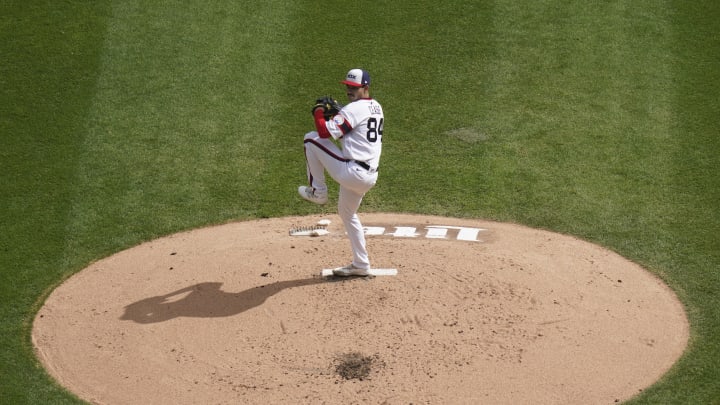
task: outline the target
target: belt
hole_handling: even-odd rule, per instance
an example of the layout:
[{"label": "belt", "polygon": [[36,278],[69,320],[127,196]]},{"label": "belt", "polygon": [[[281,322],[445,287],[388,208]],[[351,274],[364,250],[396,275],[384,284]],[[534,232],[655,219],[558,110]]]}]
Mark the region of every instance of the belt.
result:
[{"label": "belt", "polygon": [[373,172],[377,172],[378,170],[379,169],[371,170],[370,164],[369,166],[366,162],[355,160],[352,161],[357,164],[361,167],[368,171]]}]

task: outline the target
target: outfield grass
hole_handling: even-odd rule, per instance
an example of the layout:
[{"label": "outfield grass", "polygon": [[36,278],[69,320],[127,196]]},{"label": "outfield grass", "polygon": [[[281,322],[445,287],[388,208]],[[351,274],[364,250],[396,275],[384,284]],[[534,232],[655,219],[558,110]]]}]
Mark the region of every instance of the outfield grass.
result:
[{"label": "outfield grass", "polygon": [[313,127],[308,109],[315,97],[328,93],[342,96],[338,81],[350,67],[362,66],[373,74],[373,92],[386,109],[385,145],[379,184],[365,199],[364,211],[422,213],[509,221],[575,235],[607,247],[643,265],[666,281],[686,304],[692,330],[690,349],[665,378],[632,402],[641,403],[716,403],[720,393],[720,309],[720,156],[720,100],[720,4],[712,1],[681,2],[635,1],[582,2],[549,0],[477,2],[456,0],[439,8],[432,2],[378,1],[356,13],[357,3],[304,1],[227,2],[175,1],[74,2],[8,0],[0,5],[0,256],[0,404],[78,403],[50,380],[33,356],[30,334],[32,317],[53,287],[88,263],[146,240],[190,228],[236,220],[313,213],[317,208],[300,202],[294,191],[305,180],[301,136]]}]

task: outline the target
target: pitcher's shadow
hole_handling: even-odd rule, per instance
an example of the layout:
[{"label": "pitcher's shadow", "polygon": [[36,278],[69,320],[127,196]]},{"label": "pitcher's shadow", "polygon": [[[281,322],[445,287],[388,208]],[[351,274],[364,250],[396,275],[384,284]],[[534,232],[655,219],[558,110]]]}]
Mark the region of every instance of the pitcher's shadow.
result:
[{"label": "pitcher's shadow", "polygon": [[198,317],[202,318],[217,317],[226,317],[239,314],[263,304],[268,298],[285,289],[327,283],[329,279],[319,278],[301,279],[282,281],[251,288],[237,293],[221,291],[222,282],[206,282],[193,285],[164,295],[147,298],[127,305],[120,320],[128,320],[144,324],[161,322],[180,317]]}]

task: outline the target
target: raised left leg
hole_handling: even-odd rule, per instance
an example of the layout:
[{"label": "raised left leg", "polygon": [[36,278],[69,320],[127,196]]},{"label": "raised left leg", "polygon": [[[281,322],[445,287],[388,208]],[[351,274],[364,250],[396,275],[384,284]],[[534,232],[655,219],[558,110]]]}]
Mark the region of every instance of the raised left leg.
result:
[{"label": "raised left leg", "polygon": [[346,159],[342,156],[342,152],[331,140],[320,138],[317,132],[313,131],[306,134],[304,138],[304,148],[307,166],[307,171],[309,186],[321,194],[327,194],[327,187],[325,173],[326,170],[333,177],[337,177],[340,173],[345,171],[347,166]]}]

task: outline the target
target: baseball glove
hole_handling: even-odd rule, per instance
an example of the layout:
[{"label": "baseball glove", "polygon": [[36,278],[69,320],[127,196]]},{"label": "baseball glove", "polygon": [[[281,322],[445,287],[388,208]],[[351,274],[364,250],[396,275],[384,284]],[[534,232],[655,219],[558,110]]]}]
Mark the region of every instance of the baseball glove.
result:
[{"label": "baseball glove", "polygon": [[323,114],[326,120],[330,119],[333,116],[338,114],[343,107],[339,102],[330,96],[325,96],[317,99],[315,104],[312,109],[313,115],[317,108],[323,108]]}]

